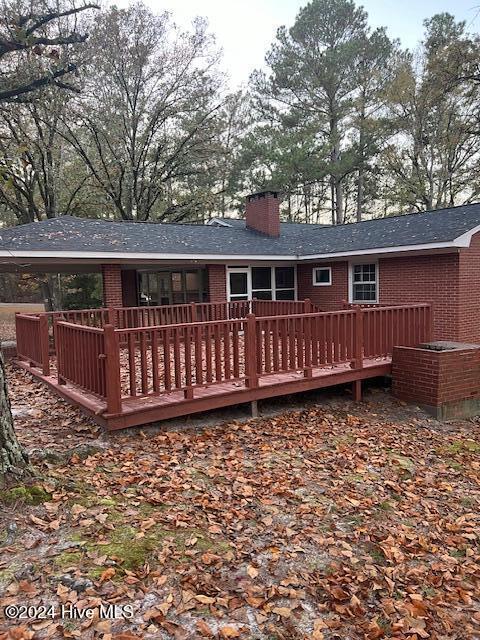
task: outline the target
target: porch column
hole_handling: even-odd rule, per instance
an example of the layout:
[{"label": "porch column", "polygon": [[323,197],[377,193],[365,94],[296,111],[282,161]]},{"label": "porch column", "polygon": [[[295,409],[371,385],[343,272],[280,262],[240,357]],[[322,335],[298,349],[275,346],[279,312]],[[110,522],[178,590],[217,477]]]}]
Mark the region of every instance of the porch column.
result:
[{"label": "porch column", "polygon": [[121,269],[121,265],[115,264],[102,264],[101,267],[103,282],[103,302],[105,307],[119,307],[123,306]]},{"label": "porch column", "polygon": [[227,300],[226,281],[226,269],[225,265],[219,264],[207,264],[208,280],[208,302],[223,302]]}]

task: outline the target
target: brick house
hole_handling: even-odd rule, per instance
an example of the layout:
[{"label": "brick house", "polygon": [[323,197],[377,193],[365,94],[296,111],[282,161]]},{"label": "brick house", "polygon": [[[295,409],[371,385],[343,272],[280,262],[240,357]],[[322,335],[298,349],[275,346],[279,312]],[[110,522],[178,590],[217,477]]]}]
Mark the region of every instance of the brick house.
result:
[{"label": "brick house", "polygon": [[131,223],[77,218],[66,216],[0,231],[0,269],[7,271],[65,272],[69,273],[94,272],[102,274],[105,307],[175,304],[190,302],[259,299],[288,300],[309,298],[324,311],[341,309],[346,303],[390,305],[430,303],[433,309],[435,338],[480,343],[480,203],[338,226],[280,223],[278,193],[270,191],[247,196],[245,220],[215,218],[205,225]]}]

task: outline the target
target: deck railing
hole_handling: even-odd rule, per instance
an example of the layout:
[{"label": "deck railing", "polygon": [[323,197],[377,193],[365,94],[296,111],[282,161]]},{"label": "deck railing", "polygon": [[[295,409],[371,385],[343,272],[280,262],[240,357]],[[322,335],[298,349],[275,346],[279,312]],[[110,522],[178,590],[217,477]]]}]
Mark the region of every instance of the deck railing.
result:
[{"label": "deck railing", "polygon": [[[246,318],[249,313],[253,313],[258,316],[293,314],[304,313],[319,309],[308,300],[301,301],[266,301],[260,300],[179,304],[175,305],[103,308],[79,310],[71,310],[47,312],[38,312],[30,314],[19,314],[23,317],[40,318],[47,318],[49,347],[50,352],[56,354],[55,324],[61,321],[83,326],[101,328],[109,324],[119,329],[174,325],[186,323],[215,321]],[[42,329],[46,322],[42,321]]]},{"label": "deck railing", "polygon": [[[381,360],[391,355],[394,346],[415,346],[432,338],[432,318],[429,304],[395,307],[360,308],[338,311],[265,316],[250,314],[246,317],[131,328],[115,328],[112,323],[97,328],[58,320],[54,324],[57,343],[57,372],[59,384],[70,383],[106,402],[108,415],[121,413],[123,403],[129,399],[181,392],[186,399],[195,397],[195,388],[224,384],[226,391],[235,391],[234,385],[255,387],[268,381],[269,376],[288,373],[308,378],[318,374],[319,369],[344,365],[361,370],[365,359]],[[17,326],[20,357],[41,368],[47,376],[50,369],[48,354],[48,318],[17,314]]]},{"label": "deck railing", "polygon": [[48,318],[44,315],[24,314],[16,313],[16,336],[17,356],[41,368],[44,375],[49,375],[50,371],[49,346]]}]

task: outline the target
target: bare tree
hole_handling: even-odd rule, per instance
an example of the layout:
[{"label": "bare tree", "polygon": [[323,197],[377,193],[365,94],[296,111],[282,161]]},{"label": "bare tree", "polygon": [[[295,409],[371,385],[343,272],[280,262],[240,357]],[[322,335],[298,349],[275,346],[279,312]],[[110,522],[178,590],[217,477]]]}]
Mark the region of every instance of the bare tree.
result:
[{"label": "bare tree", "polygon": [[[63,29],[62,20],[71,16],[76,16],[81,12],[96,5],[71,6],[67,8],[57,5],[54,11],[45,2],[2,2],[2,19],[0,23],[0,109],[4,109],[9,102],[34,102],[37,98],[40,90],[52,85],[65,89],[75,89],[74,85],[66,81],[66,77],[77,69],[77,63],[68,59],[68,46],[83,43],[88,36],[84,33],[79,33],[75,28],[66,35],[60,35]],[[18,441],[15,432],[8,394],[4,363],[0,353],[0,485],[17,480],[31,473],[28,457]]]},{"label": "bare tree", "polygon": [[219,93],[221,78],[216,70],[218,56],[203,21],[195,20],[192,33],[181,33],[166,14],[157,16],[140,3],[125,9],[112,8],[100,17],[90,43],[91,56],[84,89],[74,122],[66,120],[67,138],[85,164],[98,189],[106,195],[119,217],[126,220],[181,220],[195,211],[203,190],[196,187],[195,176],[201,180],[217,162],[214,152],[221,104]]},{"label": "bare tree", "polygon": [[32,100],[33,93],[52,84],[71,90],[78,90],[68,79],[78,68],[78,63],[68,57],[65,47],[82,43],[88,38],[88,34],[79,32],[76,25],[67,33],[63,32],[64,20],[90,9],[99,8],[97,4],[86,4],[64,8],[57,4],[54,8],[44,0],[27,2],[21,1],[15,2],[4,0],[1,5],[2,17],[0,21],[0,102]]}]

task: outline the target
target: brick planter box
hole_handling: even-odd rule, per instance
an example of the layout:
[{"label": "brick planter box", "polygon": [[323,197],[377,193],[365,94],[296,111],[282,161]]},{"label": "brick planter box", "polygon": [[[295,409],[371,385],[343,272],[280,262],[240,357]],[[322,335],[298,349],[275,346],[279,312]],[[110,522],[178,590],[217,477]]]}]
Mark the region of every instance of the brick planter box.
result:
[{"label": "brick planter box", "polygon": [[397,347],[393,349],[392,365],[393,393],[396,398],[418,405],[440,420],[467,417],[480,414],[480,345],[446,342],[432,343],[432,348],[426,348],[426,344],[418,347]]},{"label": "brick planter box", "polygon": [[17,357],[16,341],[0,341],[0,349],[5,360],[11,359]]}]

